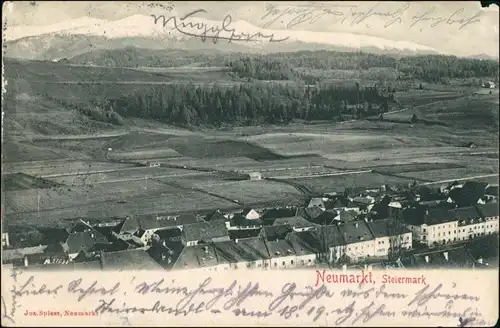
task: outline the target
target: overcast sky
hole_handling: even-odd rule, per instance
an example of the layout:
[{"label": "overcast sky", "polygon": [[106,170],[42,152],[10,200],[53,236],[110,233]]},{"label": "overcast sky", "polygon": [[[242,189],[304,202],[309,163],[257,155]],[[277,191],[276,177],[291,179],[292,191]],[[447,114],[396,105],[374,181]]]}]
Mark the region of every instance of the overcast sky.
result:
[{"label": "overcast sky", "polygon": [[[323,2],[323,7],[312,11],[314,5],[319,6],[321,2],[218,2],[194,2],[173,2],[175,9],[170,14],[182,16],[196,9],[205,9],[207,13],[199,14],[207,18],[221,20],[229,13],[234,20],[245,20],[257,26],[276,29],[346,32],[370,35],[398,41],[410,41],[458,55],[486,54],[498,57],[499,47],[499,11],[497,5],[487,9],[481,8],[479,1],[455,2],[383,2],[378,4],[374,2]],[[115,20],[136,14],[169,14],[165,8],[170,2],[154,2],[165,6],[151,6],[152,2],[94,2],[90,1],[80,2],[27,2],[3,2],[3,15],[8,27],[16,25],[49,25],[85,16],[109,20]],[[292,27],[287,27],[288,23],[302,12],[311,14],[315,21],[306,21]],[[424,17],[435,19],[416,22],[416,16],[422,16],[428,11],[433,11]],[[369,12],[370,8],[372,14],[364,19],[359,14]],[[430,26],[440,17],[443,21],[436,26]],[[460,28],[460,21],[465,24],[468,20],[472,23]],[[269,12],[275,14],[263,18]],[[391,20],[396,21],[386,27]],[[336,4],[340,7],[331,7]]]}]

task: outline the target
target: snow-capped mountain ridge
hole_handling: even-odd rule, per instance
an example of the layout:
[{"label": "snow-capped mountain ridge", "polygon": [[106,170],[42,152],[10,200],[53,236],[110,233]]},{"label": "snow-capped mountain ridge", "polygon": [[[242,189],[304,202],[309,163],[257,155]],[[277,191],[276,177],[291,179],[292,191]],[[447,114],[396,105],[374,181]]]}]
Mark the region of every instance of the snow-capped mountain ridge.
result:
[{"label": "snow-capped mountain ridge", "polygon": [[[14,41],[26,37],[35,37],[44,38],[55,35],[84,35],[105,37],[111,39],[135,37],[158,38],[182,41],[186,36],[176,30],[174,19],[164,26],[161,17],[156,24],[151,16],[137,14],[118,20],[110,21],[86,17],[46,26],[16,26],[8,28],[4,33],[4,41]],[[420,52],[444,53],[433,48],[407,41],[396,41],[372,36],[338,32],[293,31],[266,29],[258,27],[244,20],[235,20],[228,26],[226,30],[234,30],[235,35],[274,35],[274,40],[288,38],[284,43],[294,44],[294,42],[309,43],[352,48],[360,48],[367,47],[372,48]],[[222,21],[215,21],[200,17],[190,17],[183,21],[176,20],[179,29],[188,33],[199,35],[206,31],[207,36],[215,35],[212,28],[217,31],[217,28],[222,29]],[[255,37],[255,42],[245,42],[245,46],[263,48],[268,42],[270,38],[260,37]],[[219,37],[230,37],[234,33],[229,31],[220,31]],[[165,16],[166,21],[170,16],[175,16],[175,12]],[[232,42],[243,43],[244,42],[233,40]],[[219,40],[220,43],[228,41]]]}]

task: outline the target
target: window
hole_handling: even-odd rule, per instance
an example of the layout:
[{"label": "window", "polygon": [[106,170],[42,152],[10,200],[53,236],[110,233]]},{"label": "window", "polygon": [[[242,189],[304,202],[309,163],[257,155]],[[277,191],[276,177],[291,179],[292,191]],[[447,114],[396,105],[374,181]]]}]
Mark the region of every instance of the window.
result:
[{"label": "window", "polygon": [[311,263],[311,259],[307,260],[310,262],[308,263]]},{"label": "window", "polygon": [[457,232],[455,229],[453,233],[456,234]]},{"label": "window", "polygon": [[423,228],[423,233],[426,233],[426,228]]},{"label": "window", "polygon": [[277,267],[277,262],[275,262],[274,265],[274,267]]},{"label": "window", "polygon": [[451,231],[448,231],[448,234],[451,235]]},{"label": "window", "polygon": [[294,263],[294,261],[292,259],[291,262],[292,266]]},{"label": "window", "polygon": [[285,261],[284,262],[283,260],[282,265],[285,266]]}]

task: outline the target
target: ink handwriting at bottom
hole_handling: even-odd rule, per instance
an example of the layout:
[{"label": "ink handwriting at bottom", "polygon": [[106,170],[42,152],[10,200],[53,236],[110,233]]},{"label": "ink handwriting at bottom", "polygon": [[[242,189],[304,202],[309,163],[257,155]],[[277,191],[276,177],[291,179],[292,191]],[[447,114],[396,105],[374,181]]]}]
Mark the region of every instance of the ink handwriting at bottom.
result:
[{"label": "ink handwriting at bottom", "polygon": [[13,324],[15,323],[15,321],[11,315],[8,310],[7,307],[4,297],[2,296],[1,298],[2,306],[1,310],[2,314],[2,326],[4,326],[4,319],[9,322]]}]

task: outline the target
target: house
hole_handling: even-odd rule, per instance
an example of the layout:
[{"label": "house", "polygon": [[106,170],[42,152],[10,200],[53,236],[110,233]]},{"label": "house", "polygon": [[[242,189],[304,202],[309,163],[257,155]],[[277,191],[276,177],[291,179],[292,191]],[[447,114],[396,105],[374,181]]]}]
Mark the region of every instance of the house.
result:
[{"label": "house", "polygon": [[478,203],[478,202],[485,194],[487,187],[489,187],[489,184],[475,181],[468,181],[461,187],[456,187],[450,190],[449,196],[454,203],[459,207],[464,207],[471,206]]},{"label": "house", "polygon": [[11,264],[14,266],[25,266],[29,265],[29,256],[34,255],[42,257],[48,245],[39,245],[41,246],[28,247],[24,248],[12,249],[2,249],[2,264]]},{"label": "house", "polygon": [[248,220],[256,220],[260,219],[260,215],[256,210],[249,208],[245,208],[241,213],[242,216]]},{"label": "house", "polygon": [[321,251],[318,239],[313,239],[319,236],[315,230],[306,231],[290,233],[286,238],[292,246],[295,253],[295,261],[294,266],[298,268],[304,267],[308,267],[316,265],[318,259],[318,255],[322,252]]},{"label": "house", "polygon": [[456,240],[461,241],[470,239],[481,236],[485,235],[485,220],[481,217],[481,213],[473,205],[468,207],[458,208],[450,210],[450,214],[458,221],[458,224]]},{"label": "house", "polygon": [[327,201],[323,198],[319,198],[315,197],[310,200],[307,207],[310,208],[317,207],[322,210],[326,210],[326,206],[325,201]]},{"label": "house", "polygon": [[343,222],[348,222],[353,221],[357,219],[357,216],[351,211],[349,211],[341,210],[338,215],[339,216],[335,218],[336,221]]},{"label": "house", "polygon": [[259,237],[265,238],[266,240],[271,241],[280,240],[284,240],[288,234],[295,230],[289,225],[287,224],[279,224],[281,225],[265,226],[264,226],[260,232]]},{"label": "house", "polygon": [[214,271],[220,271],[229,269],[229,263],[223,258],[219,258],[216,249],[213,245],[207,244],[205,245],[197,245],[189,247],[184,247],[179,255],[173,264],[172,269],[175,270],[191,270]]},{"label": "house", "polygon": [[315,228],[317,225],[305,219],[301,216],[292,216],[294,217],[279,218],[274,221],[273,226],[282,225],[289,225],[295,231],[303,231]]},{"label": "house", "polygon": [[273,208],[269,209],[266,209],[261,216],[261,220],[262,220],[266,223],[270,222],[271,225],[277,218],[292,217],[298,215],[299,215],[298,212],[303,209],[299,208],[296,209],[292,208]]},{"label": "house", "polygon": [[309,221],[315,224],[320,225],[327,225],[334,224],[340,220],[339,213],[335,210],[324,210],[326,211],[321,211],[321,214],[314,218],[311,218]]},{"label": "house", "polygon": [[496,198],[500,197],[499,196],[499,186],[497,185],[491,185],[487,187],[485,191],[485,195]]},{"label": "house", "polygon": [[97,243],[108,243],[108,240],[102,234],[95,230],[90,231],[80,232],[74,232],[69,234],[65,241],[58,242],[47,245],[47,247],[44,252],[46,256],[45,264],[62,259],[66,260],[67,259],[72,260],[82,251],[88,251]]},{"label": "house", "polygon": [[216,250],[219,260],[227,262],[230,269],[253,268],[268,268],[270,265],[270,258],[271,258],[266,241],[262,238],[249,238],[247,239],[239,240],[217,243],[212,245]]},{"label": "house", "polygon": [[346,244],[345,253],[352,261],[356,262],[370,258],[375,257],[375,246],[374,237],[372,234],[365,221],[352,221],[343,223],[338,226],[340,232]]},{"label": "house", "polygon": [[422,208],[407,208],[402,213],[402,218],[406,227],[412,232],[412,236],[415,241],[431,246],[442,244],[451,243],[457,240],[458,220],[455,218],[447,207],[426,208]]},{"label": "house", "polygon": [[225,222],[226,228],[230,230],[247,229],[259,229],[263,226],[264,222],[263,220],[259,219],[248,219],[244,216],[238,213],[233,216],[230,220]]},{"label": "house", "polygon": [[441,250],[432,251],[416,254],[415,254],[409,258],[401,260],[407,268],[428,269],[437,268],[441,269],[446,268],[472,268],[475,266],[476,262],[469,251],[465,246],[460,246]]},{"label": "house", "polygon": [[302,208],[298,210],[296,215],[302,216],[308,220],[312,222],[324,212],[325,211],[316,206],[311,207],[303,208]]},{"label": "house", "polygon": [[373,207],[375,203],[375,198],[374,198],[370,196],[357,196],[352,199],[352,203],[358,205],[359,209],[363,211],[370,211]]},{"label": "house", "polygon": [[[263,232],[264,226],[263,228],[251,229],[229,229],[228,232],[231,240],[236,240],[248,238],[255,238],[261,235]],[[267,226],[267,228],[272,228],[269,226]]]},{"label": "house", "polygon": [[293,267],[296,267],[297,263],[297,259],[295,251],[292,245],[288,240],[282,239],[278,239],[273,241],[267,241],[266,243],[269,251],[270,259],[270,269],[281,269]]},{"label": "house", "polygon": [[339,228],[335,225],[325,225],[312,230],[290,233],[287,238],[294,246],[299,266],[307,266],[314,265],[319,258],[323,256],[327,261],[332,262],[337,261],[345,255],[346,244],[344,239],[340,232]]},{"label": "house", "polygon": [[250,180],[261,180],[262,178],[262,176],[260,172],[250,172],[249,175]]},{"label": "house", "polygon": [[204,219],[204,220],[208,222],[219,221],[225,221],[227,220],[223,213],[219,210],[216,210],[211,213],[205,216]]},{"label": "house", "polygon": [[489,82],[485,82],[482,86],[485,88],[492,89],[496,88],[496,84],[492,81],[487,81]]},{"label": "house", "polygon": [[114,232],[120,235],[121,234],[133,234],[137,232],[140,228],[140,224],[137,218],[135,217],[126,217],[126,218],[122,220],[120,224],[119,224],[114,228]]},{"label": "house", "polygon": [[495,234],[499,232],[499,208],[498,203],[491,203],[487,204],[481,205],[476,205],[476,208],[480,214],[480,215],[484,220],[485,227],[484,231],[485,235]]},{"label": "house", "polygon": [[367,222],[368,227],[375,239],[374,241],[375,245],[375,257],[388,257],[392,251],[397,252],[401,250],[408,250],[412,248],[412,235],[411,231],[402,225],[398,224],[394,219],[382,219],[384,220],[379,220]]},{"label": "house", "polygon": [[141,249],[135,249],[133,250],[129,250],[114,252],[104,252],[100,254],[100,259],[102,270],[109,270],[113,271],[120,270],[128,270],[132,271],[145,270],[163,270],[163,268],[155,261],[151,257],[145,250]]},{"label": "house", "polygon": [[213,222],[199,222],[183,226],[181,239],[183,244],[187,246],[192,246],[196,245],[200,243],[207,243],[229,241],[230,239],[227,228],[225,222],[221,221],[215,221]]}]

